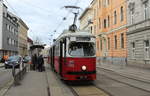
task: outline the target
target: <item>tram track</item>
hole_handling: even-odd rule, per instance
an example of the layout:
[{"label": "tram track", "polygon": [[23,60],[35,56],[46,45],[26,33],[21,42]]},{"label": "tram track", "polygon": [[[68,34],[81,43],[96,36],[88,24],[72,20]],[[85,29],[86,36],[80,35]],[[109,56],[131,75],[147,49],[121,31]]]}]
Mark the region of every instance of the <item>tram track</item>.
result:
[{"label": "tram track", "polygon": [[[124,77],[138,81],[150,84],[150,81],[146,80],[147,79],[135,77],[131,75],[127,76],[125,74],[119,73],[116,72],[111,70],[99,67],[96,68],[99,69],[112,72],[115,74],[119,75],[123,77]],[[129,78],[129,76],[130,76],[130,77]]]},{"label": "tram track", "polygon": [[113,96],[104,90],[100,88],[94,84],[88,85],[84,85],[80,84],[82,85],[78,85],[72,86],[73,85],[68,86],[70,90],[73,94],[75,96]]},{"label": "tram track", "polygon": [[105,76],[105,77],[120,83],[127,85],[131,87],[133,87],[140,90],[150,93],[150,82],[142,81],[144,80],[139,80],[135,78],[122,75],[111,70],[106,69],[102,68],[97,68],[101,70],[97,70],[100,71],[96,73],[99,75],[101,75]]}]

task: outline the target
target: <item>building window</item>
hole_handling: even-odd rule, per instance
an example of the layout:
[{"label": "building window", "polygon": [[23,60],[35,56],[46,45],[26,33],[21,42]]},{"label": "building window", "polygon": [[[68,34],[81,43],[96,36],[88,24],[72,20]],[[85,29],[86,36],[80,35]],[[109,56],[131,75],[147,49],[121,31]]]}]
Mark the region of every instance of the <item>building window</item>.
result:
[{"label": "building window", "polygon": [[109,5],[110,1],[108,0],[107,1],[107,5]]},{"label": "building window", "polygon": [[102,42],[103,44],[102,40],[100,40],[100,45],[102,51],[103,49],[103,47],[102,44],[103,46]]},{"label": "building window", "polygon": [[145,51],[144,50],[145,54],[144,57],[145,55],[145,59],[150,59],[150,48],[149,50],[150,46],[149,40],[145,40],[144,43],[145,49],[144,47]]},{"label": "building window", "polygon": [[92,34],[93,30],[92,26],[91,25],[90,30]]},{"label": "building window", "polygon": [[9,38],[9,45],[13,44],[11,42],[11,38]]},{"label": "building window", "polygon": [[132,42],[132,57],[134,60],[135,56],[135,42]]},{"label": "building window", "polygon": [[105,18],[104,20],[104,28],[108,27],[107,26],[107,22]]},{"label": "building window", "polygon": [[13,45],[13,40],[11,40],[11,45]]},{"label": "building window", "polygon": [[14,27],[12,30],[12,31],[14,35],[15,30],[14,32]]},{"label": "building window", "polygon": [[117,13],[118,12],[114,11],[114,24],[117,24]]},{"label": "building window", "polygon": [[110,17],[108,15],[108,28],[110,25]]},{"label": "building window", "polygon": [[101,19],[99,17],[99,29],[101,29]]},{"label": "building window", "polygon": [[121,37],[121,48],[124,48],[124,34],[122,32]]},{"label": "building window", "polygon": [[103,0],[103,6],[106,7],[106,0]]},{"label": "building window", "polygon": [[9,46],[9,36],[7,39],[7,43]]},{"label": "building window", "polygon": [[108,50],[110,50],[110,38],[108,36]]},{"label": "building window", "polygon": [[97,40],[97,50],[99,50],[99,42]]},{"label": "building window", "polygon": [[11,27],[11,31],[13,34],[13,27]]},{"label": "building window", "polygon": [[94,25],[94,34],[96,34],[96,25]]},{"label": "building window", "polygon": [[101,1],[99,0],[99,8],[101,8]]},{"label": "building window", "polygon": [[114,39],[115,37],[115,49],[117,49],[117,35],[115,35]]},{"label": "building window", "polygon": [[147,2],[144,6],[144,16],[145,20],[149,18],[149,8],[147,4]]},{"label": "building window", "polygon": [[135,11],[131,10],[131,24],[135,23],[134,22],[134,12]]},{"label": "building window", "polygon": [[124,14],[123,5],[120,10],[121,15],[120,13],[121,17],[120,18],[122,22],[124,19]]},{"label": "building window", "polygon": [[8,32],[9,30],[9,25],[7,24],[6,24]]}]

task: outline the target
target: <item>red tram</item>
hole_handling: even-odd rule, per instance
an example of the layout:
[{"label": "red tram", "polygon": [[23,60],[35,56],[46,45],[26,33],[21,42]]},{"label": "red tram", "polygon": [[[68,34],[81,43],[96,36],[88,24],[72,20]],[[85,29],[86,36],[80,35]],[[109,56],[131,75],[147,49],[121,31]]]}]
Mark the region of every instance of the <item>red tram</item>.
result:
[{"label": "red tram", "polygon": [[79,80],[85,80],[92,81],[96,79],[96,63],[95,46],[95,36],[88,32],[76,32],[72,33],[71,31],[66,31],[58,37],[58,38],[51,47],[49,53],[50,59],[50,63],[51,67],[55,72],[59,74],[60,77],[64,80],[72,81]]}]

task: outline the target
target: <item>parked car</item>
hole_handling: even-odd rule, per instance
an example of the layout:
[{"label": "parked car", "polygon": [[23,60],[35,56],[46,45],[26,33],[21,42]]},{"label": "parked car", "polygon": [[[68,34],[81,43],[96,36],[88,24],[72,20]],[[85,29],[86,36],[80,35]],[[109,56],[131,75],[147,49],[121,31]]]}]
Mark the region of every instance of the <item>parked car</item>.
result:
[{"label": "parked car", "polygon": [[10,68],[12,68],[14,64],[15,68],[19,68],[21,63],[22,63],[22,57],[18,55],[14,55],[16,56],[10,56],[7,61],[5,61],[4,65],[5,63],[5,69]]},{"label": "parked car", "polygon": [[0,64],[2,61],[2,57],[0,55]]},{"label": "parked car", "polygon": [[30,60],[31,62],[31,57],[29,56],[25,56],[23,59],[23,63],[29,63]]}]

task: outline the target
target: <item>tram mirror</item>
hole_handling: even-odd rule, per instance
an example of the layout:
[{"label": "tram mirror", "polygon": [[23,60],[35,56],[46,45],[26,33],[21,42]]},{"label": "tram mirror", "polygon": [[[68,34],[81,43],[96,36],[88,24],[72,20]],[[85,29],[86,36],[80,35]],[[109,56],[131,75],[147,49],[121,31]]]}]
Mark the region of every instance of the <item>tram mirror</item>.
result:
[{"label": "tram mirror", "polygon": [[55,40],[57,39],[53,39],[53,42],[57,41]]}]

